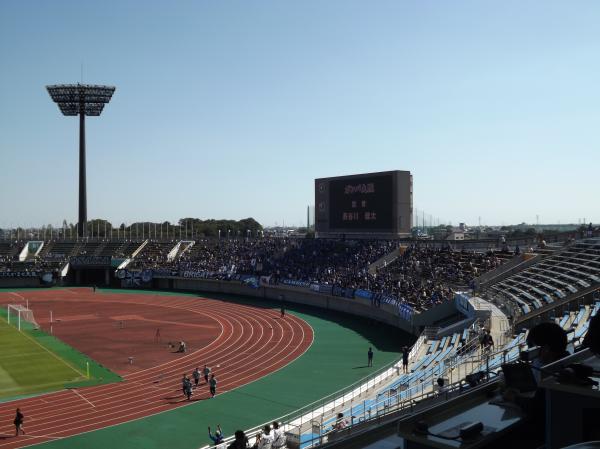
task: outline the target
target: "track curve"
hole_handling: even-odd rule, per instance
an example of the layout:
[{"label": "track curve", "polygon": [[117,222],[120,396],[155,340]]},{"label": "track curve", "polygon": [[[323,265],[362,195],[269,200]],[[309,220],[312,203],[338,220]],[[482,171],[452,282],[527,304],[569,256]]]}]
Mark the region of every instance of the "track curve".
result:
[{"label": "track curve", "polygon": [[[218,382],[218,395],[256,380],[287,365],[305,352],[313,341],[313,330],[306,322],[290,314],[281,320],[278,310],[266,309],[206,298],[141,294],[92,294],[82,290],[69,297],[61,290],[25,293],[34,308],[36,299],[47,301],[58,292],[63,292],[57,301],[94,302],[98,301],[141,306],[147,305],[184,310],[190,313],[207,315],[218,323],[221,330],[217,337],[205,346],[171,361],[125,375],[124,382],[49,393],[26,399],[0,403],[0,449],[16,448],[67,437],[140,418],[190,404],[181,394],[181,373],[190,373],[196,366],[205,364],[212,366]],[[14,426],[10,425],[16,407],[20,407],[26,416],[25,427],[27,434],[14,439]],[[192,402],[209,399],[208,387],[201,381]],[[15,300],[6,293],[0,293],[0,303],[5,304]],[[260,354],[260,364],[255,362]]]}]

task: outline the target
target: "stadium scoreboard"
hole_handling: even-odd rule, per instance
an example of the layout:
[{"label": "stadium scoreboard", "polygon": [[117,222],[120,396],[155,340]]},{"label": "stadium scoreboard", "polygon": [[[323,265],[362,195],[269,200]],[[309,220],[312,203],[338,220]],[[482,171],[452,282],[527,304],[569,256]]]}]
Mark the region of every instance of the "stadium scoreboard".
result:
[{"label": "stadium scoreboard", "polygon": [[390,238],[409,234],[412,222],[412,176],[409,171],[392,171],[315,179],[315,229],[317,237],[338,237],[351,236]]}]

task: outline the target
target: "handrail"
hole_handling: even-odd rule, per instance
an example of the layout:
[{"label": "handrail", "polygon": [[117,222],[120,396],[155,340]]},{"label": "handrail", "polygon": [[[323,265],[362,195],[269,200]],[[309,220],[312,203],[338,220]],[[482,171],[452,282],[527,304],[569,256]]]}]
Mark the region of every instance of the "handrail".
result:
[{"label": "handrail", "polygon": [[[366,400],[357,401],[356,405],[363,403],[362,415],[351,417],[349,428],[372,420],[381,418],[408,408],[412,409],[414,405],[423,400],[439,396],[443,394],[447,396],[463,389],[465,381],[461,379],[444,387],[442,391],[436,390],[434,380],[442,376],[449,370],[461,364],[477,365],[475,369],[480,373],[483,369],[486,375],[479,381],[485,383],[491,381],[490,375],[497,376],[496,370],[490,370],[489,362],[499,355],[503,356],[503,362],[507,362],[506,357],[513,348],[508,349],[504,347],[495,351],[489,351],[473,354],[473,349],[479,344],[476,337],[471,339],[463,345],[470,349],[461,357],[454,360],[450,357],[457,355],[454,348],[443,361],[448,363],[438,364],[424,369],[424,377],[415,380],[414,384],[401,391],[398,389],[393,396],[389,395],[380,398],[376,397],[367,408]],[[302,433],[302,426],[309,424],[319,427],[319,434],[308,441],[303,441],[309,447],[322,440],[331,432],[323,432],[324,426],[329,424],[334,418],[334,409],[347,403],[345,395],[355,389],[358,384],[360,393],[369,389],[369,383],[388,370],[392,370],[400,361],[394,361],[381,368],[377,372],[365,377],[349,386],[307,405],[296,411],[275,419],[282,423],[287,435],[296,433],[289,430],[298,430],[298,438]],[[246,435],[250,438],[255,437],[263,426],[269,423],[264,423],[247,430]],[[224,440],[225,445],[234,439],[230,437]],[[519,349],[524,348],[524,342],[518,344]],[[352,399],[356,396],[350,396],[350,406],[352,411]],[[315,420],[315,411],[318,411],[318,420]],[[326,412],[333,412],[326,417]],[[203,449],[211,447],[207,444]],[[365,386],[366,379],[370,379]]]},{"label": "handrail", "polygon": [[137,256],[145,247],[149,242],[149,239],[145,239],[137,248],[137,249],[133,251],[130,257],[131,259],[135,259]]},{"label": "handrail", "polygon": [[[434,380],[453,367],[446,367],[440,372],[440,364],[426,369],[426,376],[407,389],[400,392],[394,396],[390,396],[377,400],[369,408],[363,407],[363,414],[368,414],[369,418],[359,419],[359,422],[370,420],[372,411],[375,410],[375,416],[381,416],[378,410],[383,409],[385,415],[393,411],[397,411],[399,406],[401,410],[407,404],[411,406],[424,398],[437,396],[439,392],[433,391],[425,392],[425,389],[434,388]],[[254,437],[264,425],[269,423],[264,423],[260,425],[250,429],[246,433],[249,438]],[[316,422],[321,426],[335,416],[335,413],[325,419],[325,407],[323,407],[323,411],[319,416],[321,420]],[[289,420],[287,424],[299,429],[305,422],[314,421],[314,412],[311,417],[306,421],[295,424]],[[302,417],[300,410],[274,420],[285,423],[287,417],[295,415]],[[462,385],[462,380],[449,385],[445,391],[450,392]],[[319,402],[325,402],[325,397],[304,407],[304,409],[310,408]],[[472,355],[468,354],[458,359],[462,362],[467,361]],[[477,339],[473,338],[466,344],[469,346],[475,346]],[[355,382],[353,386],[359,383],[370,377],[377,377],[378,373],[366,377],[361,381]],[[390,403],[394,401],[395,397],[396,403],[392,410]],[[407,390],[409,392],[408,397],[401,399],[402,394],[406,395]],[[339,390],[339,391],[350,390],[352,386]],[[224,440],[225,444],[231,441],[231,437]],[[388,369],[398,362],[388,364]],[[379,374],[386,369],[385,367],[379,370]],[[334,409],[335,403],[327,409]],[[319,434],[319,440],[326,434]],[[342,397],[342,405],[347,401]],[[490,353],[490,357],[497,353]],[[332,393],[329,397],[333,396],[337,393]]]},{"label": "handrail", "polygon": [[422,332],[421,334],[413,345],[409,353],[408,357],[409,361],[413,359],[416,357],[427,338]]},{"label": "handrail", "polygon": [[[347,436],[352,436],[352,429],[358,426],[364,426],[369,423],[376,420],[380,422],[382,418],[410,409],[411,410],[419,403],[425,400],[443,397],[446,401],[449,396],[456,394],[460,395],[464,389],[464,381],[460,380],[445,387],[443,391],[432,391],[424,392],[417,396],[400,400],[398,395],[394,404],[387,399],[379,402],[387,402],[382,409],[374,406],[371,409],[375,408],[376,412],[374,414],[365,412],[365,416],[358,419],[352,419],[347,427],[341,431],[337,430],[332,430],[322,433],[317,437],[313,437],[311,440],[303,442],[309,444],[304,447],[312,447],[316,442],[320,442],[325,439],[334,434],[340,435],[342,439]],[[496,378],[488,378],[482,379],[480,385],[484,385],[496,381]]]},{"label": "handrail", "polygon": [[[395,391],[390,389],[387,396],[380,399],[376,397],[375,401],[367,407],[363,407],[362,414],[366,417],[359,417],[357,422],[361,423],[370,419],[374,409],[376,417],[381,417],[380,410],[383,410],[383,416],[395,411],[399,407],[403,408],[403,404],[408,403],[412,405],[424,398],[431,396],[437,396],[439,393],[435,388],[437,378],[443,377],[447,372],[455,368],[459,364],[467,362],[473,357],[472,352],[479,344],[479,339],[476,337],[471,339],[463,345],[462,350],[467,352],[462,357],[452,359],[456,354],[456,349],[453,349],[444,360],[443,363],[437,363],[433,366],[424,369],[425,376],[416,380],[414,383],[403,390],[396,389],[394,394],[390,396],[389,392]],[[325,417],[321,417],[321,423],[331,423],[335,418],[335,412]],[[457,382],[452,382],[447,386],[443,388],[446,393],[454,386],[461,385],[462,379]],[[478,357],[477,363],[482,362],[484,354]],[[351,423],[354,424],[356,416],[351,416]],[[321,434],[321,437],[327,435],[327,432]],[[490,354],[485,358],[487,359],[493,354]],[[395,401],[395,407],[391,408]],[[472,365],[476,362],[471,361]],[[424,391],[429,389],[433,391]]]}]

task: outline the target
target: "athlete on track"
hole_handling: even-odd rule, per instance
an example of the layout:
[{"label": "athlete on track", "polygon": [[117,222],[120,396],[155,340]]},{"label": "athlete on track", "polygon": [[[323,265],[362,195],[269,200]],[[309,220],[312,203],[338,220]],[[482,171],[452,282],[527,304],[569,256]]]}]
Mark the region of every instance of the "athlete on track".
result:
[{"label": "athlete on track", "polygon": [[14,419],[15,431],[15,436],[18,436],[20,431],[24,436],[25,432],[23,428],[24,414],[20,411],[20,407],[16,409],[16,414]]}]

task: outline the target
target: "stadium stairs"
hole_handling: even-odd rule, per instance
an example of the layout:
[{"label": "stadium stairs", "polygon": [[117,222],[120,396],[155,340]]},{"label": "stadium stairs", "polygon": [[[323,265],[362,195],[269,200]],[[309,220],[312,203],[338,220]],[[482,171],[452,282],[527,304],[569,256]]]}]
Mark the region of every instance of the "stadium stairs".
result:
[{"label": "stadium stairs", "polygon": [[388,265],[398,258],[401,252],[402,248],[400,247],[394,249],[388,253],[383,255],[378,259],[369,265],[368,270],[370,274],[375,274],[379,268],[383,267]]}]

